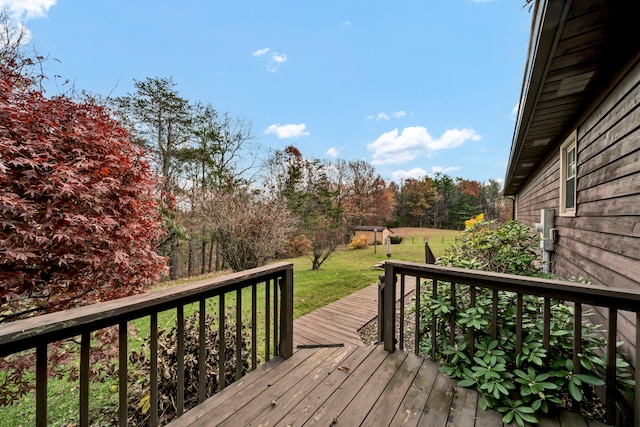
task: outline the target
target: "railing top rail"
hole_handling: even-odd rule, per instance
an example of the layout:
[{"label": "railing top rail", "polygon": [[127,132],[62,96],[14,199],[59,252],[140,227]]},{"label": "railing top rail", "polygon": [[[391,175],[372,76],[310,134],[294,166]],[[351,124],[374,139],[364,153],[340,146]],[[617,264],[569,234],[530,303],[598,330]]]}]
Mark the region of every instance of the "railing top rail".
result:
[{"label": "railing top rail", "polygon": [[621,288],[587,285],[574,282],[522,276],[474,270],[400,261],[386,261],[386,268],[392,268],[394,273],[414,276],[495,289],[582,303],[634,312],[640,312],[640,291]]},{"label": "railing top rail", "polygon": [[44,342],[52,342],[79,335],[83,331],[92,331],[144,316],[151,313],[165,310],[247,286],[260,281],[282,276],[288,270],[293,270],[293,263],[277,263],[269,265],[174,287],[104,302],[43,315],[0,325],[0,357],[31,348]]}]

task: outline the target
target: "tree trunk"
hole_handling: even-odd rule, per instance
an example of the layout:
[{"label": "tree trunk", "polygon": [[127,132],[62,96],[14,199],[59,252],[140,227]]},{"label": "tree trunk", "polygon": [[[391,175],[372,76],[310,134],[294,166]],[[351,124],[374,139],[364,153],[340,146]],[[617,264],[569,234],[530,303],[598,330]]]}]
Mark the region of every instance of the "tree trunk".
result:
[{"label": "tree trunk", "polygon": [[214,240],[214,236],[212,233],[210,237],[211,239],[211,243],[209,249],[209,258],[208,271],[210,274],[213,270],[212,271],[213,263],[213,256]]},{"label": "tree trunk", "polygon": [[170,275],[169,273],[170,280],[174,280],[177,278],[178,260],[178,240],[175,234],[171,237],[170,244],[170,252],[169,256],[170,262]]},{"label": "tree trunk", "polygon": [[216,254],[215,269],[216,271],[220,271],[222,267],[221,265],[221,261],[220,250],[219,246],[216,242]]},{"label": "tree trunk", "polygon": [[193,240],[194,239],[190,238],[188,244],[188,251],[187,272],[187,277],[191,277],[192,276],[193,268]]},{"label": "tree trunk", "polygon": [[201,241],[202,239],[201,248],[201,264],[200,273],[202,276],[205,272],[206,264],[206,245],[207,243],[205,239],[205,231],[203,228],[202,232]]}]

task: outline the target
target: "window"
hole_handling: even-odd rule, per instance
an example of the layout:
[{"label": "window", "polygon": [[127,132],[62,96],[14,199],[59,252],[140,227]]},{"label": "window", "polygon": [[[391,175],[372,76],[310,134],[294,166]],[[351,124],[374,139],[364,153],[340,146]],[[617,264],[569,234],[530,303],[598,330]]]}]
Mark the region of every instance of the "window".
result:
[{"label": "window", "polygon": [[560,152],[560,215],[570,216],[575,215],[576,199],[576,174],[577,144],[576,132],[572,132],[574,133],[562,144]]}]

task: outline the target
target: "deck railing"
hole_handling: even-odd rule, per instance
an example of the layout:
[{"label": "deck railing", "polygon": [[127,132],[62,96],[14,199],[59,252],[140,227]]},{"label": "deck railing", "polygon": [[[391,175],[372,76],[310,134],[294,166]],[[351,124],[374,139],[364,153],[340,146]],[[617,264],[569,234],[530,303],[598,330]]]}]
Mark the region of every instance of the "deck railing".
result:
[{"label": "deck railing", "polygon": [[[236,361],[241,361],[242,291],[248,288],[247,293],[251,292],[251,312],[249,324],[251,331],[251,370],[256,368],[259,343],[256,334],[260,322],[264,322],[264,346],[263,358],[268,360],[271,354],[287,358],[293,354],[293,265],[286,262],[152,292],[9,323],[0,327],[0,357],[5,357],[25,350],[36,349],[36,426],[47,426],[47,411],[48,348],[51,343],[80,336],[79,409],[79,426],[89,426],[89,360],[91,349],[91,333],[112,326],[118,326],[118,343],[119,399],[118,419],[120,427],[127,425],[128,412],[128,322],[148,316],[150,320],[149,350],[151,355],[150,380],[150,422],[152,426],[158,425],[158,368],[157,363],[158,343],[158,312],[176,309],[177,331],[176,350],[178,354],[176,407],[178,416],[183,413],[185,384],[184,365],[184,308],[186,304],[199,303],[199,403],[205,399],[206,368],[205,359],[205,335],[205,315],[208,299],[214,299],[219,313],[218,328],[218,337],[225,337],[225,321],[227,308],[235,312],[236,344]],[[224,372],[226,351],[219,351],[219,372]],[[225,307],[225,295],[235,296],[235,307]],[[225,374],[220,374],[219,379],[219,388],[225,388]],[[265,306],[258,307],[258,300],[262,301],[263,296]],[[241,374],[241,369],[236,369],[236,380]],[[257,313],[264,310],[264,316],[259,318]],[[224,339],[218,344],[224,347]]]},{"label": "deck railing", "polygon": [[[625,289],[607,288],[556,280],[543,279],[398,261],[386,261],[384,281],[381,285],[379,308],[379,341],[384,343],[385,350],[393,353],[397,344],[403,349],[405,331],[404,290],[405,280],[415,280],[415,321],[417,334],[413,351],[418,355],[420,340],[428,334],[431,341],[431,357],[435,359],[437,347],[438,316],[432,316],[432,324],[420,326],[421,293],[430,289],[421,289],[424,280],[428,279],[432,298],[437,298],[437,287],[439,282],[451,283],[451,298],[455,301],[456,287],[469,285],[471,306],[475,306],[476,287],[492,290],[492,307],[484,310],[491,310],[491,322],[489,326],[493,340],[497,338],[500,319],[498,307],[499,292],[511,292],[516,294],[516,354],[521,353],[523,342],[523,296],[530,295],[544,298],[544,304],[541,308],[543,321],[543,346],[548,351],[551,334],[551,300],[559,300],[572,303],[574,307],[573,350],[573,365],[579,370],[579,354],[582,347],[582,305],[588,305],[603,308],[607,315],[606,353],[605,396],[604,402],[607,413],[607,423],[613,425],[616,419],[616,372],[618,311],[627,311],[635,313],[636,326],[635,341],[635,360],[640,362],[640,292]],[[635,425],[640,427],[640,369],[635,369]],[[400,325],[396,325],[396,303],[395,298],[397,286],[401,286],[399,308]],[[449,331],[456,331],[455,314],[449,317]],[[473,337],[471,333],[469,344],[473,352]],[[453,335],[447,341],[452,342]]]}]

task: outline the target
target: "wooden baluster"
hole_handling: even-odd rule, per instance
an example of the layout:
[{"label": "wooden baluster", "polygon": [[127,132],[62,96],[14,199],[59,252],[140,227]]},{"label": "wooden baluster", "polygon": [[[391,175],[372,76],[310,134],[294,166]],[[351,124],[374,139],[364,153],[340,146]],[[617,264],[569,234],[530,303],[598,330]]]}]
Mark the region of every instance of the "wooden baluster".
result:
[{"label": "wooden baluster", "polygon": [[185,377],[184,355],[185,351],[184,340],[184,306],[180,304],[177,308],[177,387],[176,409],[178,417],[182,415],[184,411],[184,399]]},{"label": "wooden baluster", "polygon": [[270,303],[270,280],[266,280],[265,299],[265,362],[270,360],[270,311],[271,310]]},{"label": "wooden baluster", "polygon": [[36,350],[36,427],[44,427],[48,426],[47,419],[48,403],[47,398],[48,390],[48,356],[47,343],[37,345]]},{"label": "wooden baluster", "polygon": [[119,426],[126,426],[128,417],[128,400],[127,396],[128,378],[128,368],[127,364],[128,360],[128,345],[127,322],[119,322]]},{"label": "wooden baluster", "polygon": [[519,293],[517,295],[517,301],[516,306],[517,310],[516,315],[516,355],[522,353],[523,335],[523,329],[522,325],[523,321],[523,295]]},{"label": "wooden baluster", "polygon": [[405,291],[405,274],[401,275],[400,288],[400,314],[399,319],[400,317],[399,341],[399,348],[404,351],[404,330],[405,328],[404,313],[405,297],[404,299]]},{"label": "wooden baluster", "polygon": [[384,288],[385,275],[379,275],[378,294],[378,342],[385,342],[384,335],[384,324],[385,326],[384,309],[385,306],[384,301],[384,297],[385,293]]},{"label": "wooden baluster", "polygon": [[150,423],[153,427],[158,425],[158,319],[157,312],[155,312],[150,315],[150,402],[149,400],[150,408]]},{"label": "wooden baluster", "polygon": [[450,334],[449,337],[449,345],[453,346],[455,343],[456,318],[456,284],[453,282],[451,282],[451,301],[453,308],[450,314],[449,323]]},{"label": "wooden baluster", "polygon": [[543,321],[543,345],[545,349],[549,352],[550,348],[551,311],[551,301],[549,297],[544,297]]},{"label": "wooden baluster", "polygon": [[572,360],[574,367],[574,373],[580,373],[581,367],[580,365],[579,354],[582,348],[582,303],[574,303],[573,336],[573,356]]},{"label": "wooden baluster", "polygon": [[206,350],[207,346],[206,337],[206,300],[202,298],[199,302],[199,341],[198,358],[199,362],[198,373],[198,403],[202,403],[206,397],[206,380],[207,376],[206,367]]},{"label": "wooden baluster", "polygon": [[498,309],[499,291],[494,289],[492,293],[492,340],[497,340],[498,334]]},{"label": "wooden baluster", "polygon": [[279,319],[278,314],[278,289],[282,284],[282,278],[278,278],[277,280],[274,280],[273,295],[273,342],[274,354],[280,355],[279,342],[279,337],[278,335],[279,331],[279,327],[278,323]]},{"label": "wooden baluster", "polygon": [[280,355],[285,359],[290,358],[293,354],[293,284],[293,268],[286,269],[284,280],[280,282],[282,287],[280,290],[281,299],[280,312],[281,319],[280,324]]},{"label": "wooden baluster", "polygon": [[242,288],[238,288],[236,291],[236,358],[235,356],[236,364],[236,380],[239,380],[242,376],[242,369],[243,365],[242,360]]},{"label": "wooden baluster", "polygon": [[635,407],[634,416],[634,426],[640,426],[640,371],[637,367],[640,360],[640,311],[636,311],[636,319],[635,328],[636,332],[635,337],[635,353],[636,369],[634,370],[635,374],[635,386],[634,409]]},{"label": "wooden baluster", "polygon": [[[432,314],[431,337],[431,343],[432,347],[431,352],[431,356],[432,360],[436,361],[437,334],[437,316]],[[437,287],[438,281],[434,278],[432,281],[432,298],[433,300],[437,299]]]},{"label": "wooden baluster", "polygon": [[[473,358],[475,351],[475,330],[472,326],[469,330],[470,339],[469,337],[469,347],[470,357]],[[476,306],[476,287],[470,284],[470,305],[472,308]]]},{"label": "wooden baluster", "polygon": [[219,296],[219,329],[218,333],[219,351],[218,369],[219,373],[219,384],[218,391],[224,389],[226,385],[226,372],[225,368],[226,362],[226,354],[225,323],[225,294],[221,293]]},{"label": "wooden baluster", "polygon": [[252,312],[251,317],[251,335],[252,339],[251,362],[251,370],[255,370],[257,367],[257,284],[253,282],[252,286],[251,307]]},{"label": "wooden baluster", "polygon": [[613,308],[609,308],[608,325],[607,350],[606,373],[606,393],[605,402],[606,416],[606,424],[615,425],[616,415],[616,368],[617,348],[616,344],[617,338],[617,309]]},{"label": "wooden baluster", "polygon": [[421,308],[421,300],[420,277],[416,276],[415,291],[415,296],[416,300],[415,305],[415,318],[414,347],[414,351],[417,356],[420,352],[421,328],[420,324],[421,316],[420,310]]},{"label": "wooden baluster", "polygon": [[396,274],[393,267],[390,263],[385,263],[385,275],[384,298],[384,306],[383,310],[384,314],[384,350],[390,352],[395,352],[395,290]]},{"label": "wooden baluster", "polygon": [[89,362],[90,354],[90,332],[84,331],[81,335],[80,367],[80,427],[89,427],[89,374],[90,360]]}]

